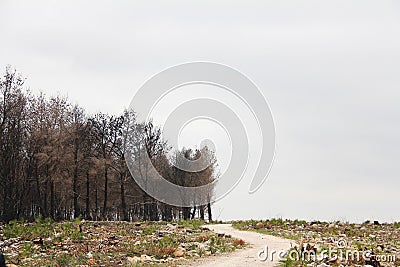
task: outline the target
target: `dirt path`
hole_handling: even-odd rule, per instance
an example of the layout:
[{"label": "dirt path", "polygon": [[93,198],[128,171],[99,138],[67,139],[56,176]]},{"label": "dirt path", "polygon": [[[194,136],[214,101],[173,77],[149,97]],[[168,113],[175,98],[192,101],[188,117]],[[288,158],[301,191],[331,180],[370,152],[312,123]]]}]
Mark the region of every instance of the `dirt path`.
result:
[{"label": "dirt path", "polygon": [[[219,224],[217,225],[207,225],[206,227],[218,233],[222,233],[230,235],[233,237],[241,239],[250,244],[250,247],[244,249],[240,249],[234,252],[216,256],[213,256],[195,261],[195,262],[187,266],[216,267],[253,266],[276,266],[279,262],[277,253],[275,253],[272,262],[270,256],[272,250],[279,251],[286,250],[295,245],[294,241],[290,240],[248,231],[242,231],[234,229],[231,224]],[[265,262],[258,260],[258,253],[265,248],[266,245],[268,248],[268,258]]]}]

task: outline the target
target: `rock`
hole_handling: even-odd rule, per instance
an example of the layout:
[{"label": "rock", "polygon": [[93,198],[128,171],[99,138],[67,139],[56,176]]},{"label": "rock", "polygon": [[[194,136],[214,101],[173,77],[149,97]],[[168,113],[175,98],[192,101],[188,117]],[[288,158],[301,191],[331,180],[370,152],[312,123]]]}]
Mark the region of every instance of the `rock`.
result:
[{"label": "rock", "polygon": [[136,256],[132,257],[127,257],[127,261],[128,265],[132,265],[137,263],[141,261],[141,258]]},{"label": "rock", "polygon": [[153,259],[149,256],[144,254],[142,256],[141,254],[140,260],[142,263],[145,262],[151,262],[152,260]]},{"label": "rock", "polygon": [[255,229],[260,229],[264,227],[264,224],[262,222],[258,222],[255,226]]},{"label": "rock", "polygon": [[173,253],[175,257],[181,257],[185,255],[186,251],[187,250],[181,247],[179,247],[173,252],[175,253]]},{"label": "rock", "polygon": [[175,230],[177,227],[171,224],[167,224],[166,227],[172,230]]},{"label": "rock", "polygon": [[201,243],[197,243],[196,241],[195,245],[197,245],[197,246],[200,250],[204,250],[205,251],[209,249],[209,245],[208,245]]}]

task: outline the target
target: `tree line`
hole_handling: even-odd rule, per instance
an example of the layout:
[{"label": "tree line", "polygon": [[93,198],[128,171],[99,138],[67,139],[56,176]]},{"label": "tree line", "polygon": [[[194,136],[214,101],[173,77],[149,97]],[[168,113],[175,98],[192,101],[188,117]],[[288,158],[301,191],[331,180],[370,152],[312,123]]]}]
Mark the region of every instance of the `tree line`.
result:
[{"label": "tree line", "polygon": [[[205,147],[198,149],[185,149],[173,151],[162,137],[161,129],[151,122],[136,122],[135,112],[127,110],[117,116],[104,113],[87,114],[83,108],[72,104],[65,97],[57,96],[49,98],[42,94],[34,95],[24,88],[25,78],[8,66],[0,82],[0,217],[4,222],[16,219],[32,220],[39,216],[51,218],[55,220],[66,220],[80,217],[92,220],[150,220],[154,221],[161,220],[192,219],[196,218],[212,220],[211,204],[199,206],[193,201],[193,207],[182,208],[165,204],[154,199],[139,187],[126,164],[125,151],[128,145],[134,156],[134,169],[133,174],[145,179],[154,174],[147,161],[143,160],[145,155],[150,159],[157,172],[163,177],[176,184],[186,186],[198,186],[213,182],[216,177],[216,158],[212,151]],[[207,168],[197,172],[184,171],[177,168],[177,161],[183,157],[191,161],[201,158],[207,161]]]}]

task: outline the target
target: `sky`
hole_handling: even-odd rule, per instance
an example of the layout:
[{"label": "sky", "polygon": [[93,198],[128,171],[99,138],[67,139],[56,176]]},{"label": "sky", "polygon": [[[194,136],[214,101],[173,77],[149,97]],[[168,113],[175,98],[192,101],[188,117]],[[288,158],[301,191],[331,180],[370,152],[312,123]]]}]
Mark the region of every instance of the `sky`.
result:
[{"label": "sky", "polygon": [[[62,94],[92,113],[100,111],[116,114],[127,108],[134,94],[146,80],[168,67],[187,62],[206,61],[221,63],[236,69],[248,76],[259,88],[266,98],[273,113],[276,130],[276,157],[268,179],[256,193],[248,194],[248,182],[243,181],[223,199],[214,205],[215,218],[220,220],[281,217],[292,219],[362,221],[367,220],[400,221],[400,163],[400,2],[394,1],[172,1],[21,1],[0,0],[0,67],[4,72],[6,64],[13,66],[27,78],[26,84],[34,93],[43,92],[49,95]],[[192,146],[200,143],[200,139],[214,134],[217,152],[223,169],[229,159],[229,141],[224,140],[226,133],[207,122],[195,122],[183,135],[181,145]],[[210,88],[198,88],[193,91],[182,91],[175,99],[195,97],[200,93],[210,93]],[[168,109],[168,99],[154,116],[162,120]],[[259,144],[255,137],[250,144],[255,149]],[[238,114],[246,111],[237,104]],[[255,150],[251,157],[257,157]]]}]

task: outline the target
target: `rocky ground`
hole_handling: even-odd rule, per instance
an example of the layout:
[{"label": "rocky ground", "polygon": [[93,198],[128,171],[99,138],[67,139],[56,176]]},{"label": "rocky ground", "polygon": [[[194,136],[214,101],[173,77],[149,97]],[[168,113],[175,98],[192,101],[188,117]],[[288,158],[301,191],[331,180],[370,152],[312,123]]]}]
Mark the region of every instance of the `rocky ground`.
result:
[{"label": "rocky ground", "polygon": [[206,228],[201,226],[203,222],[196,221],[172,223],[158,222],[138,222],[134,223],[120,222],[90,222],[80,221],[55,223],[50,220],[38,220],[34,223],[13,222],[9,224],[0,226],[0,253],[3,253],[9,266],[154,266],[173,266],[193,259],[232,251],[245,246],[243,240],[233,238],[226,235],[213,233]]},{"label": "rocky ground", "polygon": [[[400,223],[386,224],[382,224],[378,222],[367,222],[360,224],[337,222],[321,222],[317,221],[309,222],[295,220],[293,221],[278,219],[258,221],[243,221],[233,222],[233,226],[238,229],[255,231],[272,235],[296,240],[299,245],[292,248],[282,265],[285,266],[400,266]],[[305,257],[296,258],[296,255],[301,255],[303,253]],[[327,253],[322,254],[323,251],[332,252],[331,256]],[[304,253],[314,251],[315,258],[312,253]],[[311,258],[306,256],[311,254]],[[290,258],[289,255],[295,255]]]}]

